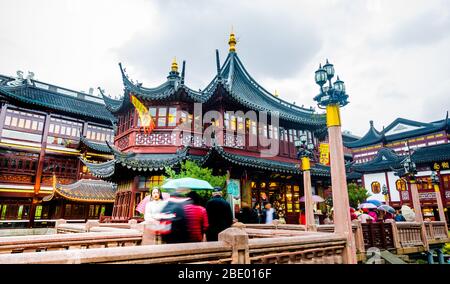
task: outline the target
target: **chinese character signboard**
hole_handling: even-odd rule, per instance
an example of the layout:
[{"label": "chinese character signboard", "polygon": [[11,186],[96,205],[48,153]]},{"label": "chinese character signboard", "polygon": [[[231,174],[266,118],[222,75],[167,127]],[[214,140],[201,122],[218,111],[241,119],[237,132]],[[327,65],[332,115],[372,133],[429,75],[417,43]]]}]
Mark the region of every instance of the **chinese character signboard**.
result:
[{"label": "chinese character signboard", "polygon": [[449,170],[450,168],[450,162],[448,161],[445,161],[441,162],[437,162],[433,163],[432,168],[436,171],[445,170]]},{"label": "chinese character signboard", "polygon": [[321,143],[319,147],[320,157],[320,164],[326,165],[330,165],[330,161],[329,144],[327,143]]}]

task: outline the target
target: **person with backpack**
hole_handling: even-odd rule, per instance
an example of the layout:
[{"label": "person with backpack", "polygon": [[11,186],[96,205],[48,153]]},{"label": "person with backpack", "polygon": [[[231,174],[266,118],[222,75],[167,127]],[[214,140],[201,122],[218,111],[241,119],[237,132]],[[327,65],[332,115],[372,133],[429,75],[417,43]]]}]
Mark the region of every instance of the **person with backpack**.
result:
[{"label": "person with backpack", "polygon": [[192,203],[191,199],[185,197],[185,194],[191,190],[188,189],[180,188],[175,191],[171,195],[167,202],[167,205],[161,210],[160,219],[161,226],[166,228],[161,232],[161,238],[163,242],[168,244],[173,243],[181,243],[189,241],[189,235],[187,226],[187,220],[185,212],[185,206]]}]

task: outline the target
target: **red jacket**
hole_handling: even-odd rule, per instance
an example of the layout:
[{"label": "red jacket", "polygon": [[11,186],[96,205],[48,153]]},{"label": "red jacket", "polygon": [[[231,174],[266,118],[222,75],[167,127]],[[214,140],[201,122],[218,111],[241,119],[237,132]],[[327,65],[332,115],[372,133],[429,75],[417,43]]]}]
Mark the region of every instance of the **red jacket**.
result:
[{"label": "red jacket", "polygon": [[187,220],[187,230],[189,234],[189,238],[191,242],[201,242],[203,239],[203,235],[206,231],[209,225],[208,222],[208,218],[207,214],[206,209],[201,206],[192,204],[187,204],[184,209]]}]

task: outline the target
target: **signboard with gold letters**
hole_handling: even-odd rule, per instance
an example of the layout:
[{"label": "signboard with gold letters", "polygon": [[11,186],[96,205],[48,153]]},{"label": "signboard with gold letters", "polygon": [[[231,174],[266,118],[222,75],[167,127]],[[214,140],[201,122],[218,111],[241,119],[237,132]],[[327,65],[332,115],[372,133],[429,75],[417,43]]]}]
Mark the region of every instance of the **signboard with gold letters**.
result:
[{"label": "signboard with gold letters", "polygon": [[450,170],[450,162],[448,161],[444,161],[442,162],[437,162],[433,163],[432,167],[435,171],[446,170]]},{"label": "signboard with gold letters", "polygon": [[319,147],[320,157],[319,163],[325,165],[330,165],[330,161],[329,144],[327,143],[321,143]]}]

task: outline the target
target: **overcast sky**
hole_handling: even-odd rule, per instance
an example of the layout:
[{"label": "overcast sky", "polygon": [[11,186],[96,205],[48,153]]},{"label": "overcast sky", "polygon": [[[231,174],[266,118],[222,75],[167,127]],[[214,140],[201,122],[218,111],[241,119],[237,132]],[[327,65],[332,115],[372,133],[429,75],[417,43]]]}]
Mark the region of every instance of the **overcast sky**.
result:
[{"label": "overcast sky", "polygon": [[150,88],[166,80],[172,58],[176,56],[180,65],[182,60],[186,60],[186,82],[192,89],[203,89],[215,75],[215,49],[219,49],[222,63],[228,52],[228,36],[232,26],[238,39],[237,52],[247,69],[257,81],[269,91],[277,90],[281,98],[299,105],[315,106],[312,98],[319,92],[314,80],[314,72],[327,57],[335,66],[336,72],[346,84],[351,103],[342,110],[343,128],[361,136],[368,130],[369,120],[374,120],[376,127],[380,130],[398,117],[428,122],[444,118],[446,111],[450,109],[450,1],[446,0],[389,0],[255,1],[204,0],[190,1],[132,1],[60,0],[48,1],[0,0],[0,74],[15,75],[17,70],[34,71],[36,79],[80,91],[100,86],[111,96],[121,95],[124,91],[117,62],[122,62],[131,78]]}]

